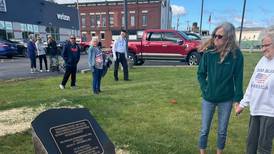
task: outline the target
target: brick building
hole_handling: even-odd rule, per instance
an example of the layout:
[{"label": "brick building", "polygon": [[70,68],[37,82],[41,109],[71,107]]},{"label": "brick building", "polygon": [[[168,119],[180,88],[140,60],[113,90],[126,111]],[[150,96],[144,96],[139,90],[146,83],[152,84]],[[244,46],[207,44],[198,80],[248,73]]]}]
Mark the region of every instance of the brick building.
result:
[{"label": "brick building", "polygon": [[[97,36],[102,42],[104,47],[109,47],[112,40],[119,36],[120,31],[124,26],[124,4],[123,0],[115,0],[117,1],[109,0],[102,1],[98,0],[79,0],[80,27],[81,35],[83,41],[89,41],[93,36]],[[171,25],[172,13],[170,5],[170,0],[128,0],[128,25],[129,39],[137,39],[137,34],[143,30],[148,29],[170,29]],[[77,3],[72,3],[70,4],[64,4],[70,7],[77,7]]]}]

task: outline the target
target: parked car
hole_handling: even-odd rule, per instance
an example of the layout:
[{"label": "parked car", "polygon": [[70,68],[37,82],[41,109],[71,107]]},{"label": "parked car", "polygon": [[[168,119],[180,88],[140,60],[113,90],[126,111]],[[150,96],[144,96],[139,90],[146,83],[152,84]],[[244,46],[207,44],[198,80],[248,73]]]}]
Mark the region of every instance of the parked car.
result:
[{"label": "parked car", "polygon": [[17,54],[17,49],[16,44],[10,42],[6,40],[0,39],[0,56],[6,56],[7,58],[11,58]]},{"label": "parked car", "polygon": [[189,39],[194,40],[201,40],[201,38],[198,34],[190,32],[185,32]]},{"label": "parked car", "polygon": [[80,41],[76,43],[80,44],[79,45],[82,53],[87,54],[89,46],[90,46],[90,41],[84,41],[86,42]]},{"label": "parked car", "polygon": [[13,39],[8,40],[12,43],[16,44],[18,55],[26,57],[28,56],[27,53],[27,40]]},{"label": "parked car", "polygon": [[190,65],[198,65],[201,57],[202,53],[198,52],[198,48],[201,42],[202,41],[193,40],[189,38],[184,32],[173,30],[150,29],[152,30],[144,30],[142,38],[140,41],[129,41],[128,46],[129,57],[132,59],[135,65],[142,65],[145,60],[167,60],[186,61]]}]

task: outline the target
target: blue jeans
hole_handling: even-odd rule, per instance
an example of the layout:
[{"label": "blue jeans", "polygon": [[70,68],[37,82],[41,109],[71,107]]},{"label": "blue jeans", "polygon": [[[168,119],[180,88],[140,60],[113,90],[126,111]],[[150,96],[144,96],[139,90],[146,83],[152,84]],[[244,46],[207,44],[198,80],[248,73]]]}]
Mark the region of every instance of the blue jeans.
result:
[{"label": "blue jeans", "polygon": [[221,102],[219,103],[214,103],[207,101],[203,99],[202,102],[202,126],[200,131],[200,135],[199,144],[200,149],[206,149],[207,146],[208,136],[210,129],[212,121],[216,106],[218,107],[218,121],[217,148],[221,150],[223,150],[225,146],[226,139],[227,133],[227,129],[230,116],[232,107],[232,101]]},{"label": "blue jeans", "polygon": [[36,70],[36,56],[34,55],[30,55],[29,58],[30,58],[31,66],[32,70],[34,67]]},{"label": "blue jeans", "polygon": [[96,93],[100,91],[101,80],[102,76],[102,69],[98,69],[94,68],[94,71],[92,73],[93,77],[93,81],[92,85],[93,89],[93,92]]}]

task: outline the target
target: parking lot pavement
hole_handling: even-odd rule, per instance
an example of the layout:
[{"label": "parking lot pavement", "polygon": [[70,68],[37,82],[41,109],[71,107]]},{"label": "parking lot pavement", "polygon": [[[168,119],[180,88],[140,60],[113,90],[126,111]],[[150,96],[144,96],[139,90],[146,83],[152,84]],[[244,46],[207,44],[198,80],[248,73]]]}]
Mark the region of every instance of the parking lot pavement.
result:
[{"label": "parking lot pavement", "polygon": [[[61,76],[64,74],[57,72],[47,72],[37,73],[39,72],[32,74],[30,72],[30,62],[29,58],[21,57],[15,57],[11,59],[0,57],[0,80],[5,80],[23,78],[35,78],[49,76]],[[185,62],[171,61],[148,60],[147,60],[146,60],[144,64],[140,66],[133,66],[137,68],[148,67],[188,67],[188,66]],[[80,61],[78,65],[78,69],[79,71],[84,70],[88,70],[87,57],[87,55],[81,55],[81,57]],[[38,69],[39,67],[39,61],[37,58],[36,63]],[[49,64],[49,57],[48,59],[48,66]],[[43,63],[43,67],[44,69],[44,65]]]},{"label": "parking lot pavement", "polygon": [[[62,73],[56,72],[43,72],[41,73],[39,72],[31,74],[30,71],[30,62],[29,58],[21,57],[15,57],[11,59],[8,59],[0,57],[0,80],[5,80],[23,78],[34,78],[48,76],[52,76],[63,75]],[[78,65],[78,70],[84,69],[87,68],[87,55],[81,55],[81,57],[80,61]],[[39,61],[40,60],[36,59],[36,63],[38,70],[39,68]],[[48,67],[49,65],[49,57],[48,59]],[[43,63],[43,68],[45,68],[44,65]]]}]

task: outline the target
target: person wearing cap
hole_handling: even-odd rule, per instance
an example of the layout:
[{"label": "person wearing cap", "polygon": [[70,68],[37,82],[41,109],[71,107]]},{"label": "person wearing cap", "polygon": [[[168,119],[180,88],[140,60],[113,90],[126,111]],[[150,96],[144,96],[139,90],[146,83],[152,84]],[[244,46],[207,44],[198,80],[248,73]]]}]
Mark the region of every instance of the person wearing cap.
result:
[{"label": "person wearing cap", "polygon": [[54,59],[58,60],[57,50],[57,46],[56,42],[51,35],[48,35],[48,43],[47,41],[48,45],[48,50],[50,57],[50,69],[51,67],[51,70],[54,65],[53,62],[54,62],[53,58]]},{"label": "person wearing cap", "polygon": [[67,42],[66,43],[63,48],[62,54],[61,54],[64,60],[65,64],[65,73],[63,77],[62,83],[59,85],[60,89],[65,89],[65,87],[69,77],[71,76],[71,86],[72,88],[76,88],[76,79],[77,65],[80,59],[80,48],[76,43],[76,37],[73,35],[71,35],[69,41]]},{"label": "person wearing cap", "polygon": [[37,50],[35,44],[35,39],[33,35],[34,34],[30,34],[29,36],[29,40],[27,44],[27,49],[28,57],[30,58],[31,66],[31,72],[29,73],[33,73],[37,71],[36,66],[36,60]]},{"label": "person wearing cap", "polygon": [[124,78],[125,81],[129,81],[128,74],[127,54],[126,43],[126,31],[124,30],[122,30],[118,39],[114,41],[112,50],[113,54],[113,60],[115,61],[114,66],[114,77],[115,81],[119,81],[118,74],[119,63],[121,63],[123,68]]},{"label": "person wearing cap", "polygon": [[37,51],[38,59],[39,57],[40,68],[40,72],[43,72],[42,62],[44,59],[45,68],[47,72],[49,72],[47,63],[47,59],[44,45],[42,42],[42,40],[40,36],[38,36],[37,39],[36,43],[35,43]]}]

